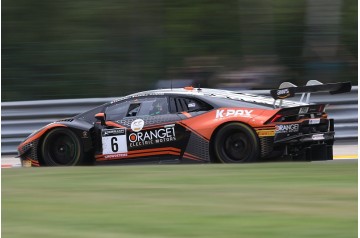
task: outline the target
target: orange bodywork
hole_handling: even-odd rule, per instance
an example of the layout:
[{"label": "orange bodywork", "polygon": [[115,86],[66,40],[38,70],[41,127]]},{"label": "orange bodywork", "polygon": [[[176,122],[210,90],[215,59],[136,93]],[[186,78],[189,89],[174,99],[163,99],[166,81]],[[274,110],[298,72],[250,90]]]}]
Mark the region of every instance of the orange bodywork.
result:
[{"label": "orange bodywork", "polygon": [[279,109],[271,110],[258,109],[250,108],[218,108],[220,109],[213,110],[207,113],[194,117],[189,118],[181,121],[179,124],[181,124],[195,133],[207,140],[210,140],[216,128],[225,123],[232,122],[241,122],[249,125],[254,128],[260,127],[264,127],[264,124],[268,119],[279,111]]},{"label": "orange bodywork", "polygon": [[125,127],[119,124],[112,121],[107,121],[104,123],[108,126],[120,128],[125,128]]},{"label": "orange bodywork", "polygon": [[40,138],[42,135],[50,129],[57,127],[68,127],[64,125],[59,123],[54,123],[46,126],[37,133],[26,140],[18,146],[18,149],[22,148],[25,145]]},{"label": "orange bodywork", "polygon": [[147,149],[139,150],[129,151],[125,153],[122,153],[118,155],[109,156],[101,154],[96,156],[96,160],[98,161],[115,160],[131,158],[142,157],[150,156],[163,155],[174,155],[179,156],[181,151],[180,149],[172,147],[164,147],[166,148]]}]

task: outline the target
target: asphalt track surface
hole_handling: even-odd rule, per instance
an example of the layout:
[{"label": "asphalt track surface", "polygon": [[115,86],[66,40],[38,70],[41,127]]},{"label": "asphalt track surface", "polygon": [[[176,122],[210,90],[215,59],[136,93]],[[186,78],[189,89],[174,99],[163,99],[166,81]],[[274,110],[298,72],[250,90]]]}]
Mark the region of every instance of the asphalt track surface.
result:
[{"label": "asphalt track surface", "polygon": [[[336,162],[341,160],[343,161],[345,160],[349,162],[357,162],[358,158],[358,146],[357,142],[340,142],[334,145],[334,160],[332,161],[320,161],[323,162],[331,163]],[[16,155],[3,155],[1,159],[1,167],[4,168],[8,168],[21,167],[20,161],[19,158],[15,158]]]}]

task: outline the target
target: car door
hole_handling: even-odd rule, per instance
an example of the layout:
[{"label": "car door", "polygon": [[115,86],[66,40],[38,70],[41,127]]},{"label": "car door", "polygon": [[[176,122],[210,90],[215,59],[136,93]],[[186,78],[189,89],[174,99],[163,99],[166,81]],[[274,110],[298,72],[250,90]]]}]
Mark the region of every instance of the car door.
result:
[{"label": "car door", "polygon": [[[170,103],[170,109],[172,113],[176,113],[182,120],[178,123],[185,128],[189,133],[184,151],[182,155],[182,161],[187,162],[210,162],[209,144],[209,140],[205,138],[198,133],[197,128],[192,125],[191,121],[196,120],[195,118],[198,116],[208,112],[214,108],[207,103],[197,98],[189,96],[178,96],[171,96],[169,101]],[[205,123],[205,121],[200,121],[200,123]]]},{"label": "car door", "polygon": [[110,106],[105,111],[106,119],[105,126],[102,130],[102,155],[110,159],[126,161],[137,162],[138,160],[151,162],[168,161],[178,161],[180,157],[188,137],[189,132],[176,123],[181,119],[179,115],[175,113],[170,113],[169,98],[166,96],[146,96],[142,97],[129,99]]}]

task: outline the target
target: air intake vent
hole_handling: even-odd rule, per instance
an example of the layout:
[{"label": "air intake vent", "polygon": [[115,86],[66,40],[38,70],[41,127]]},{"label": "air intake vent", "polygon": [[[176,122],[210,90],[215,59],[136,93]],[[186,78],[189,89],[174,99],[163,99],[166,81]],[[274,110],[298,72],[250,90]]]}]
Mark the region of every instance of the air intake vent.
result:
[{"label": "air intake vent", "polygon": [[71,122],[75,119],[71,118],[65,118],[67,119],[63,119],[56,121],[59,122]]}]

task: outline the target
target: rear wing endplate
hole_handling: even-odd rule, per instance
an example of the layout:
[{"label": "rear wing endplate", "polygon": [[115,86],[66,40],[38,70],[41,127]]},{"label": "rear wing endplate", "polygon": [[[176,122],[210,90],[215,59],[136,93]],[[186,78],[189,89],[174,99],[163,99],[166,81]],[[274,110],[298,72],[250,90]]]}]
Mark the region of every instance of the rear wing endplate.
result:
[{"label": "rear wing endplate", "polygon": [[[307,82],[306,86],[297,86],[291,83],[287,82],[282,83],[278,89],[270,90],[271,96],[275,99],[274,104],[274,108],[276,104],[276,100],[280,99],[279,108],[282,104],[282,99],[293,97],[297,94],[303,93],[300,100],[300,103],[309,103],[310,99],[311,93],[318,92],[327,92],[331,94],[335,94],[344,93],[351,91],[351,82],[331,83],[327,84],[323,84],[316,80],[311,80]],[[305,93],[306,95],[306,101],[305,98]]]}]

